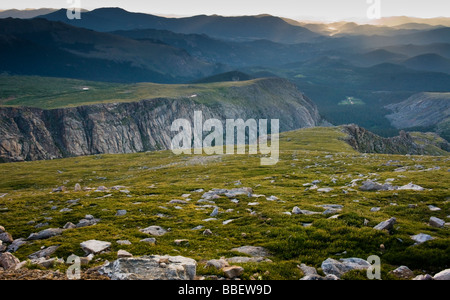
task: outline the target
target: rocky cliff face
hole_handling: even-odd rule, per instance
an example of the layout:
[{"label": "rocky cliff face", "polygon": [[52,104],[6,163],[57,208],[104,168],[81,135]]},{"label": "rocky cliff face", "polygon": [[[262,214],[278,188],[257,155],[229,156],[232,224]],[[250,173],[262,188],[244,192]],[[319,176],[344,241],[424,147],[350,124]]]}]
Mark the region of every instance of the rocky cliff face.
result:
[{"label": "rocky cliff face", "polygon": [[0,108],[0,161],[4,162],[30,160],[38,160],[107,153],[114,154],[169,149],[171,140],[175,134],[169,130],[173,121],[180,118],[188,119],[192,122],[194,111],[198,110],[202,111],[204,120],[211,118],[216,118],[224,121],[228,118],[233,119],[280,119],[280,127],[282,131],[317,126],[321,121],[315,104],[297,90],[295,86],[286,80],[276,79],[258,80],[249,86],[230,87],[225,93],[240,101],[199,101],[194,98],[162,99],[150,99],[137,102],[111,103],[47,110],[26,107],[18,108],[4,107]]},{"label": "rocky cliff face", "polygon": [[450,93],[433,93],[428,92],[416,94],[402,102],[386,106],[386,108],[392,111],[392,113],[386,116],[393,126],[399,129],[413,128],[420,129],[432,130],[448,140],[450,140]]},{"label": "rocky cliff face", "polygon": [[395,137],[387,138],[381,137],[354,124],[340,126],[344,132],[348,134],[347,138],[344,140],[356,150],[363,153],[399,154],[424,155],[447,155],[450,148],[448,143],[437,135],[432,133],[409,133],[404,131],[400,131],[400,135]]}]

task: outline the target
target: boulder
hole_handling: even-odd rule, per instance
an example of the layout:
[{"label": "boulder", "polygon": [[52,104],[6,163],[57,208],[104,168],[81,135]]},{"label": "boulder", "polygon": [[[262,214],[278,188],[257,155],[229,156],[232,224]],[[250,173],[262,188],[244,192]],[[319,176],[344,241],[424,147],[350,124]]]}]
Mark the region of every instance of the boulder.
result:
[{"label": "boulder", "polygon": [[40,233],[32,233],[28,238],[28,240],[38,240],[47,239],[56,236],[61,235],[63,230],[58,228],[50,228],[39,232]]},{"label": "boulder", "polygon": [[117,210],[117,212],[115,216],[123,216],[127,214],[127,211],[125,210]]},{"label": "boulder", "polygon": [[151,235],[156,236],[161,236],[167,233],[168,231],[163,228],[159,226],[150,226],[144,229],[141,229],[140,232]]},{"label": "boulder", "polygon": [[20,238],[15,240],[8,246],[7,251],[12,253],[16,252],[19,248],[27,243],[24,238]]},{"label": "boulder", "polygon": [[433,280],[450,280],[450,269],[445,269],[447,270],[444,270],[434,275]]},{"label": "boulder", "polygon": [[434,239],[434,238],[427,234],[419,233],[421,234],[419,234],[412,236],[411,235],[411,239],[415,241],[418,244],[420,244],[430,240]]},{"label": "boulder", "polygon": [[326,275],[334,275],[339,278],[349,271],[357,269],[360,270],[364,270],[368,269],[371,265],[366,261],[362,259],[358,258],[352,258],[342,259],[339,261],[329,258],[322,262],[321,268]]},{"label": "boulder", "polygon": [[2,232],[4,233],[0,233],[0,241],[4,242],[5,243],[12,243],[13,241],[13,237],[7,232]]},{"label": "boulder", "polygon": [[156,244],[156,239],[154,238],[148,238],[140,240],[140,242],[144,242],[149,244],[154,245]]},{"label": "boulder", "polygon": [[401,266],[396,269],[390,272],[392,274],[396,277],[400,279],[410,279],[414,277],[414,273],[406,266]]},{"label": "boulder", "polygon": [[418,280],[422,281],[427,280],[433,280],[433,277],[431,275],[427,274],[423,275],[419,275],[412,279],[413,280]]},{"label": "boulder", "polygon": [[231,249],[231,251],[234,251],[242,253],[255,257],[264,257],[269,256],[269,251],[266,249],[262,247],[248,246],[241,246],[243,247],[235,248]]},{"label": "boulder", "polygon": [[435,217],[431,217],[429,221],[430,226],[438,228],[441,228],[445,226],[445,221],[441,219]]},{"label": "boulder", "polygon": [[362,185],[359,189],[362,191],[383,191],[392,190],[395,188],[391,185],[387,184],[381,184],[374,182],[370,180],[366,180],[368,181],[364,181]]},{"label": "boulder", "polygon": [[298,266],[301,271],[302,269],[302,271],[305,276],[313,276],[318,275],[317,270],[313,267],[308,266],[302,263],[300,266]]},{"label": "boulder", "polygon": [[221,268],[227,267],[229,266],[228,261],[224,259],[213,259],[206,262],[205,268],[209,267],[213,267],[218,270],[223,269]]},{"label": "boulder", "polygon": [[391,219],[384,221],[375,226],[374,229],[379,230],[388,230],[388,231],[392,229],[394,224],[396,223],[396,218],[391,218]]},{"label": "boulder", "polygon": [[229,267],[224,267],[222,270],[227,278],[232,279],[233,279],[240,276],[244,273],[244,269],[242,267],[238,266],[231,266]]},{"label": "boulder", "polygon": [[0,256],[0,268],[1,266],[4,270],[8,270],[15,269],[18,264],[20,264],[20,261],[15,256],[8,252],[4,253],[3,252]]},{"label": "boulder", "polygon": [[34,259],[45,258],[50,256],[56,252],[56,250],[61,246],[59,245],[53,245],[55,246],[51,246],[36,252],[28,256],[30,259]]},{"label": "boulder", "polygon": [[109,242],[100,241],[96,240],[90,240],[88,241],[82,242],[80,245],[83,250],[84,250],[86,254],[96,254],[109,250],[111,246],[111,243]]},{"label": "boulder", "polygon": [[242,257],[238,256],[236,257],[226,258],[227,262],[236,264],[247,263],[253,263],[268,262],[272,262],[271,260],[264,257]]},{"label": "boulder", "polygon": [[130,253],[124,250],[119,250],[117,254],[117,257],[120,258],[129,258],[134,256]]},{"label": "boulder", "polygon": [[63,229],[73,229],[78,227],[74,224],[70,222],[67,222],[63,227]]},{"label": "boulder", "polygon": [[196,268],[197,264],[195,260],[180,256],[166,256],[152,255],[133,258],[121,258],[111,263],[108,263],[101,267],[98,272],[109,277],[113,280],[193,280],[196,275]]}]

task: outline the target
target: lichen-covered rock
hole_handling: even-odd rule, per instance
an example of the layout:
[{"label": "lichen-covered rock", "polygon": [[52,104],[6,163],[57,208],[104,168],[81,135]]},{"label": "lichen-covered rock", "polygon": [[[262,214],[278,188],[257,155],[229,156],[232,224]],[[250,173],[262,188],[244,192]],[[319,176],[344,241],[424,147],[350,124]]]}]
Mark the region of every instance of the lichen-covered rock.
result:
[{"label": "lichen-covered rock", "polygon": [[122,258],[110,263],[108,263],[99,269],[99,273],[107,276],[114,280],[193,280],[196,275],[196,270],[197,264],[195,260],[180,256],[165,256],[153,255],[131,258]]}]

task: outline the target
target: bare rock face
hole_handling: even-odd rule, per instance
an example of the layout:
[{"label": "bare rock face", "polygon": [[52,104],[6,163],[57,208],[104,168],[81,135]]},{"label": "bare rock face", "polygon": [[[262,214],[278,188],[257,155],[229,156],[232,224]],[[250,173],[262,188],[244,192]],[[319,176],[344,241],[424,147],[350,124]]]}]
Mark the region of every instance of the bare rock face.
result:
[{"label": "bare rock face", "polygon": [[[354,124],[340,126],[343,132],[348,135],[344,140],[357,151],[364,153],[402,154],[421,155],[443,155],[441,150],[448,151],[450,148],[447,142],[437,136],[433,139],[436,140],[438,137],[440,142],[432,142],[431,139],[420,139],[402,130],[398,136],[389,138],[384,138]],[[435,151],[430,149],[435,148]]]},{"label": "bare rock face", "polygon": [[[281,131],[292,130],[305,127],[313,127],[322,123],[316,105],[299,91],[295,85],[284,79],[262,79],[246,86],[237,86],[224,90],[224,98],[210,99],[214,105],[208,106],[189,98],[181,99],[148,99],[137,102],[97,104],[93,105],[47,110],[35,108],[0,108],[0,133],[0,162],[50,159],[74,156],[89,155],[101,153],[116,154],[170,149],[172,134],[170,128],[173,121],[180,118],[192,119],[194,110],[201,110],[205,119],[216,118],[220,120],[233,119],[280,119]],[[225,99],[242,99],[242,103],[231,103]]]},{"label": "bare rock face", "polygon": [[151,256],[145,256],[134,258],[122,258],[110,263],[108,263],[99,269],[99,273],[107,276],[114,280],[194,280],[196,273],[196,268],[197,264],[195,260],[180,256],[165,256],[153,255]]}]

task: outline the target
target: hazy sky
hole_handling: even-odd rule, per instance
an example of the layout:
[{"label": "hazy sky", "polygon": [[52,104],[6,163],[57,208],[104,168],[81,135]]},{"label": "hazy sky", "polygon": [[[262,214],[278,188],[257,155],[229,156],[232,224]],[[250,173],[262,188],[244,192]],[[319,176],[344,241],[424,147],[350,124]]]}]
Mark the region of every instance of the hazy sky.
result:
[{"label": "hazy sky", "polygon": [[[121,7],[129,11],[155,14],[176,15],[186,16],[204,14],[237,15],[252,15],[266,13],[274,15],[294,18],[332,20],[351,19],[362,19],[367,18],[367,11],[370,5],[366,2],[378,0],[229,0],[225,1],[219,0],[121,0],[71,0],[80,1],[81,7],[89,10],[101,7]],[[442,16],[450,17],[450,0],[381,0],[381,17],[404,15],[427,18]],[[33,8],[68,8],[70,0],[19,0],[11,1],[1,0],[0,6],[1,10],[14,8],[18,9]]]}]

